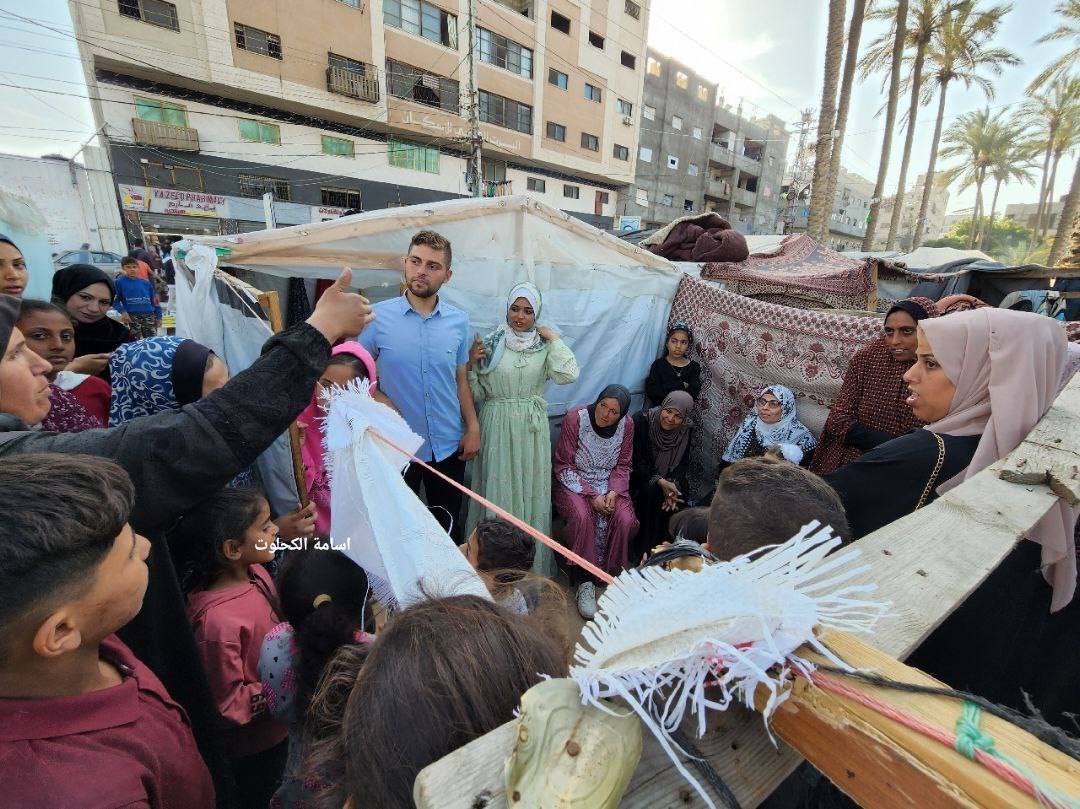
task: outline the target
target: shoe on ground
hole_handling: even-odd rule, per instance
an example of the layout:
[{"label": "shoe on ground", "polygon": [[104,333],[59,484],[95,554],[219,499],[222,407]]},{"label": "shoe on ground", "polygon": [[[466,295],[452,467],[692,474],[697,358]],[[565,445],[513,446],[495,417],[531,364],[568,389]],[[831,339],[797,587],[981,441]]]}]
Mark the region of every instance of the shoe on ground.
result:
[{"label": "shoe on ground", "polygon": [[590,581],[579,584],[577,592],[577,609],[582,618],[586,620],[591,620],[595,617],[597,610],[597,605],[595,588],[595,584]]}]

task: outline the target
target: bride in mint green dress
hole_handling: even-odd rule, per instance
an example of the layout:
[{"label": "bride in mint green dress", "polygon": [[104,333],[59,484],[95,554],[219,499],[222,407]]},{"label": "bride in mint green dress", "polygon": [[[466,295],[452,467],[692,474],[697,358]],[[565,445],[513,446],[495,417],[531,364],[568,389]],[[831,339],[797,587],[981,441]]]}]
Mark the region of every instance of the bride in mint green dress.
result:
[{"label": "bride in mint green dress", "polygon": [[[506,321],[482,341],[477,338],[470,352],[468,379],[479,412],[481,447],[472,470],[472,488],[484,497],[548,536],[551,529],[551,442],[543,390],[548,379],[560,385],[577,381],[579,370],[575,356],[558,335],[548,327],[536,327],[542,305],[541,292],[531,283],[520,283],[511,290],[507,298]],[[537,542],[532,572],[552,578],[557,570],[551,549]],[[480,520],[495,516],[472,500],[464,533],[467,538]]]}]

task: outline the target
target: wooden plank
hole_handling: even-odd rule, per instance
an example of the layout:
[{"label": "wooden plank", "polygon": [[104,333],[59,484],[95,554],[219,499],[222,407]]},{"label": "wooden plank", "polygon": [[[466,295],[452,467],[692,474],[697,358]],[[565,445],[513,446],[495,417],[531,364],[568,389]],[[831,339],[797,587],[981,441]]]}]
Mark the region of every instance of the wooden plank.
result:
[{"label": "wooden plank", "polygon": [[[880,620],[871,639],[875,648],[886,655],[903,659],[969,595],[1058,500],[1045,485],[1015,485],[999,478],[1000,472],[1014,456],[1021,457],[1047,435],[1071,439],[1061,445],[1080,463],[1080,449],[1073,442],[1080,440],[1080,374],[1073,379],[1031,435],[1006,460],[993,465],[925,508],[893,523],[854,543],[870,566],[869,578],[879,585],[874,597],[892,604],[887,614]],[[717,717],[699,747],[745,807],[754,807],[770,794],[801,760],[786,744],[775,748],[765,732],[759,715],[743,710],[730,710]],[[467,799],[487,791],[497,797],[503,763],[511,746],[501,743],[502,728],[458,750],[427,769],[446,769],[457,775],[457,785],[442,792],[439,801],[426,806],[471,807]],[[697,807],[702,805],[655,741],[647,734],[641,762],[621,806],[633,809],[660,807]],[[822,722],[817,729],[836,738],[837,726]],[[889,805],[890,800],[903,801],[902,793],[889,793],[885,802],[868,805]],[[486,806],[496,809],[506,805],[497,798]],[[834,775],[843,783],[846,772]],[[906,771],[919,768],[909,762]],[[938,799],[938,790],[927,793]],[[806,703],[807,714],[814,706]]]},{"label": "wooden plank", "polygon": [[[304,469],[301,451],[299,429],[295,421],[290,425],[288,430],[295,484],[301,505],[306,508],[310,501],[304,474]],[[279,297],[276,291],[260,292],[257,299],[269,318],[272,330],[276,334],[283,330],[284,323],[281,311]]]}]

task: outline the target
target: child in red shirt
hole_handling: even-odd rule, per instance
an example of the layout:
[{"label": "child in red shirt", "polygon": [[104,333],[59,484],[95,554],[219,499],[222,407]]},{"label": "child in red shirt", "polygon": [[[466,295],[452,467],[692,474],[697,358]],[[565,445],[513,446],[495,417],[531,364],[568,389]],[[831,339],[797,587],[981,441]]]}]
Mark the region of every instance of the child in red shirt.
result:
[{"label": "child in red shirt", "polygon": [[209,809],[215,805],[212,781],[196,746],[186,715],[156,678],[113,633],[139,613],[147,586],[149,542],[127,524],[135,493],[128,475],[112,461],[90,456],[51,454],[10,455],[0,469],[0,625],[0,803],[24,809],[85,806],[137,806],[158,809]]},{"label": "child in red shirt", "polygon": [[266,807],[280,782],[286,761],[288,728],[269,714],[258,671],[259,654],[265,635],[281,621],[275,585],[263,565],[274,558],[273,545],[278,535],[267,500],[257,489],[225,489],[182,518],[170,539],[170,546],[180,559],[179,569],[187,596],[188,616],[221,718],[221,737],[232,758],[233,770],[244,806]]}]

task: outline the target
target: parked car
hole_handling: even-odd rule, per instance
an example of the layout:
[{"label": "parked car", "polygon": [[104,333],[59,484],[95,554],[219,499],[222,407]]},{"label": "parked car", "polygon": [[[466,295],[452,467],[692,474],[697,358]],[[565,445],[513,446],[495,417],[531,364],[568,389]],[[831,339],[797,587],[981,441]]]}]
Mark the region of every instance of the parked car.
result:
[{"label": "parked car", "polygon": [[54,258],[54,271],[73,264],[90,264],[99,268],[115,277],[120,270],[121,255],[110,252],[85,249],[75,249],[56,254]]}]

